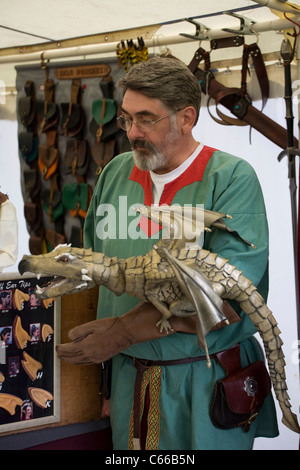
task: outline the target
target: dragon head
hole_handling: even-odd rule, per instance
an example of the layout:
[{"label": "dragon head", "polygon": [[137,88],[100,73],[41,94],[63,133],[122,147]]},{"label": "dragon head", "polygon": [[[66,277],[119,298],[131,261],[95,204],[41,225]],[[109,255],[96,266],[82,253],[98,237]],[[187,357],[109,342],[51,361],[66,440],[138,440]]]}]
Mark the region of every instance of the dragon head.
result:
[{"label": "dragon head", "polygon": [[22,276],[26,272],[35,274],[38,279],[42,276],[53,276],[53,280],[43,287],[37,286],[36,291],[37,296],[42,299],[53,298],[66,294],[77,293],[81,291],[94,286],[95,284],[92,277],[93,265],[92,251],[73,247],[70,245],[58,245],[54,250],[46,254],[36,255],[24,255],[18,266],[19,271]]}]

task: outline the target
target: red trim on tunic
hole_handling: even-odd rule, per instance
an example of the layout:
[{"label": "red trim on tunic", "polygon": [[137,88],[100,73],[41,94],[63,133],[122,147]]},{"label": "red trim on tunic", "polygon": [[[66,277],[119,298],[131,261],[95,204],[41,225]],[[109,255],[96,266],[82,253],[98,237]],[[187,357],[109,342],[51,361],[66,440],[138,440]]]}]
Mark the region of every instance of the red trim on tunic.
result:
[{"label": "red trim on tunic", "polygon": [[[206,146],[204,146],[199,154],[187,169],[179,176],[171,182],[166,184],[160,199],[159,205],[165,204],[170,205],[176,193],[184,187],[198,181],[202,181],[203,175],[208,162],[213,153],[216,149]],[[134,166],[129,179],[138,183],[144,188],[144,205],[151,206],[153,202],[152,183],[149,171],[143,171]],[[142,216],[139,225],[140,227],[149,237],[161,229],[160,225],[152,222]]]}]

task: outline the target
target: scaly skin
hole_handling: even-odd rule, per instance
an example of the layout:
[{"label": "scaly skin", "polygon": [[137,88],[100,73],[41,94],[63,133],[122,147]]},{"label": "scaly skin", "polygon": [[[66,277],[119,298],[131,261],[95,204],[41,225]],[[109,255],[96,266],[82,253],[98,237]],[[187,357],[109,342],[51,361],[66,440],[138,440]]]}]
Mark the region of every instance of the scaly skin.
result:
[{"label": "scaly skin", "polygon": [[[133,257],[126,259],[109,258],[103,254],[68,246],[60,246],[48,254],[35,256],[24,256],[19,266],[20,273],[28,272],[50,276],[62,276],[64,281],[57,286],[53,284],[37,291],[40,298],[55,297],[81,291],[102,284],[119,296],[125,292],[138,298],[143,301],[152,302],[162,313],[162,319],[161,328],[168,328],[168,318],[173,315],[195,315],[195,310],[187,298],[182,312],[182,302],[184,298],[177,279],[170,265],[160,256],[155,248],[144,256]],[[280,333],[276,320],[255,287],[252,282],[226,260],[215,254],[195,246],[193,247],[172,250],[172,255],[194,269],[201,271],[210,282],[215,292],[223,299],[229,299],[237,301],[242,309],[249,317],[256,327],[263,341],[271,378],[275,393],[283,414],[283,423],[293,431],[300,433],[296,415],[291,410],[285,377],[285,364]],[[180,305],[180,310],[176,309]]]}]

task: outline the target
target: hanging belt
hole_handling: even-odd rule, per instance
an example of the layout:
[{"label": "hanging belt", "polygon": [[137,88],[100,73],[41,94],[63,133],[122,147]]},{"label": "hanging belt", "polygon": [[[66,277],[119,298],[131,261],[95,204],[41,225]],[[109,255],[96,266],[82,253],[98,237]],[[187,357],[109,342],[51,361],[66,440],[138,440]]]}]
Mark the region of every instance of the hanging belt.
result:
[{"label": "hanging belt", "polygon": [[[166,361],[159,360],[155,361],[136,358],[131,356],[124,355],[132,360],[137,370],[135,383],[134,396],[133,412],[134,420],[133,443],[135,450],[140,450],[141,430],[141,418],[140,414],[141,404],[141,389],[144,372],[151,367],[156,366],[168,366],[184,364],[200,361],[206,360],[206,356],[204,354],[203,356],[191,357],[173,360],[164,360]],[[218,354],[211,354],[210,357],[212,358],[216,358]]]}]

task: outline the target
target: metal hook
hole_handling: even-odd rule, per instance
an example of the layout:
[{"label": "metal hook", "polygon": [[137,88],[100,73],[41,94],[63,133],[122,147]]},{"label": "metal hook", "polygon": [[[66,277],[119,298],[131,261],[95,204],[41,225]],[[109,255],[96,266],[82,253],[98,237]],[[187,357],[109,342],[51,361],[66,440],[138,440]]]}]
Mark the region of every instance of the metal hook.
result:
[{"label": "metal hook", "polygon": [[44,52],[42,52],[41,55],[41,69],[44,70],[45,70],[45,76],[47,81],[48,77],[48,73],[49,73],[48,71],[47,64],[49,61],[49,59],[46,63],[44,57]]},{"label": "metal hook", "polygon": [[203,40],[208,39],[208,35],[206,33],[210,30],[206,26],[195,21],[187,18],[183,20],[195,25],[196,29],[196,31],[195,35],[192,35],[183,33],[179,33],[179,35],[195,40],[199,41]]},{"label": "metal hook", "polygon": [[256,33],[252,31],[251,26],[256,23],[255,21],[241,15],[228,11],[222,13],[238,18],[240,21],[240,29],[221,28],[223,32],[224,31],[235,34],[242,35],[251,35],[256,34]]},{"label": "metal hook", "polygon": [[47,66],[44,59],[44,52],[42,52],[41,55],[41,69],[44,69],[42,70],[46,69]]}]

